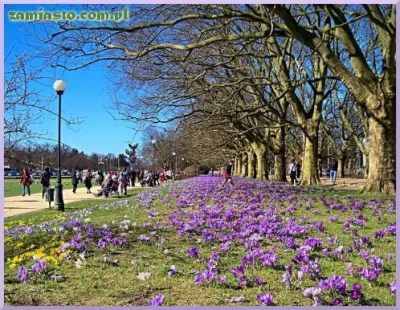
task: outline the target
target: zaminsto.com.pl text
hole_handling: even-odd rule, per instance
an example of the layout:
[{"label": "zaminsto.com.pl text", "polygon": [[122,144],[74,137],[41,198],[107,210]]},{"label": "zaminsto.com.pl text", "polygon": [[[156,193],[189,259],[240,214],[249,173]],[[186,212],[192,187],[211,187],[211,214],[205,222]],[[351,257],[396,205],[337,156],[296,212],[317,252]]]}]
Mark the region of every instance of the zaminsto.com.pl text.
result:
[{"label": "zaminsto.com.pl text", "polygon": [[129,9],[125,8],[120,11],[111,12],[101,11],[92,11],[88,12],[84,11],[80,12],[68,11],[46,11],[42,8],[40,8],[36,11],[12,11],[8,12],[8,17],[10,21],[20,22],[27,21],[69,21],[76,20],[99,21],[129,21]]}]

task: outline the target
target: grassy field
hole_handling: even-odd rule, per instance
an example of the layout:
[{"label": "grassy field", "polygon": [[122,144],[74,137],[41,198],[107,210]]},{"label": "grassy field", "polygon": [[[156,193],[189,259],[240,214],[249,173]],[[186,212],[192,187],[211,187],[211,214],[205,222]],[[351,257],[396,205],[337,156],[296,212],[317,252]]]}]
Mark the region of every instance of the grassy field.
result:
[{"label": "grassy field", "polygon": [[[329,305],[334,298],[341,297],[344,305],[395,305],[395,295],[389,292],[388,285],[395,280],[395,236],[387,234],[380,242],[374,239],[374,232],[389,226],[395,219],[395,213],[387,211],[390,204],[389,197],[360,195],[353,191],[329,191],[317,189],[266,187],[261,183],[238,182],[235,189],[218,189],[213,182],[205,184],[195,179],[144,191],[140,196],[114,200],[96,200],[69,204],[65,213],[46,213],[40,212],[5,219],[5,305],[89,305],[146,305],[158,294],[165,296],[164,305],[236,305],[231,298],[242,297],[238,305],[250,306],[259,304],[256,295],[271,292],[275,305],[294,305],[311,306],[315,301],[302,295],[305,288],[317,286],[318,282],[335,275],[345,276],[348,290],[343,294],[326,290],[321,296],[322,303]],[[304,222],[313,227],[315,222],[323,222],[325,228],[322,232],[312,228],[302,235],[296,235],[295,240],[300,246],[308,237],[320,238],[331,252],[340,245],[353,248],[353,253],[344,252],[344,259],[322,255],[320,248],[314,248],[309,254],[310,259],[319,258],[320,270],[317,281],[308,274],[301,280],[297,279],[297,265],[292,262],[294,271],[291,288],[286,288],[282,280],[286,265],[290,263],[297,251],[272,237],[262,236],[259,246],[263,251],[274,250],[279,256],[278,261],[270,266],[264,266],[258,261],[254,261],[246,270],[247,285],[241,285],[231,272],[249,252],[238,239],[234,239],[227,252],[221,251],[221,241],[205,235],[232,233],[231,229],[221,228],[219,220],[230,212],[236,212],[231,221],[240,221],[247,216],[242,211],[247,209],[260,214],[273,205],[277,210],[276,217],[286,223],[288,217],[307,218]],[[344,212],[335,208],[340,205],[348,206],[352,198],[360,203],[366,198],[366,206],[361,212],[366,221],[362,227],[351,225],[351,230],[357,230],[358,236],[368,236],[371,242],[361,248],[384,259],[383,271],[377,280],[369,282],[357,275],[346,275],[346,266],[350,261],[355,269],[368,266],[354,247],[355,236],[343,229],[346,218],[362,214],[355,209]],[[217,278],[199,284],[195,283],[195,272],[203,272],[210,263],[218,272]],[[38,274],[32,272],[33,256],[40,257],[48,263],[46,269]],[[362,297],[354,302],[348,297],[354,282],[362,284]],[[16,274],[23,265],[31,275],[25,284],[20,284]],[[250,216],[238,231],[245,232],[257,217]],[[196,247],[200,253],[196,259],[188,255],[188,248]],[[100,245],[106,232],[113,238],[104,248]],[[260,286],[253,280],[254,276],[262,278],[266,283]],[[210,259],[217,249],[221,253],[213,263]],[[378,217],[375,209],[370,206],[381,202]],[[137,278],[142,273],[150,273],[148,280]],[[337,221],[333,222],[326,220],[333,215],[337,215]],[[338,238],[333,245],[326,245],[334,236]],[[292,205],[296,208],[287,213],[286,209]],[[66,242],[78,245],[65,248]],[[89,239],[90,234],[104,234]],[[118,239],[126,240],[124,244],[118,245]],[[224,274],[226,281],[217,280]],[[172,266],[176,266],[178,272],[174,274]],[[218,207],[223,210],[218,217]],[[325,203],[319,198],[325,195]],[[249,241],[250,235],[243,240]]]},{"label": "grassy field", "polygon": [[[4,182],[4,197],[20,196],[21,194],[21,189],[20,180],[18,179],[5,179]],[[35,183],[30,186],[31,193],[41,193],[42,191],[42,186],[39,182],[40,178],[36,176]],[[72,185],[71,180],[70,178],[64,178],[62,179],[63,189],[72,189]],[[56,178],[52,178],[51,181],[51,186],[55,186],[56,182]],[[84,188],[84,184],[83,183],[79,183],[77,188]],[[25,189],[26,193],[27,196],[27,189]],[[91,183],[94,185],[94,182]]]}]

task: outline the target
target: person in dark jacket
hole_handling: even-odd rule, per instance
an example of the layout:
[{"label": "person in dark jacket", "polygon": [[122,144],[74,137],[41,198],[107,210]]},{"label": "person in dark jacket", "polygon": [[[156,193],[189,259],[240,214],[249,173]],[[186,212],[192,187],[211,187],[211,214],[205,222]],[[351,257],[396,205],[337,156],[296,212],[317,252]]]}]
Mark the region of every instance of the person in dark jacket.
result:
[{"label": "person in dark jacket", "polygon": [[71,177],[71,182],[73,187],[72,192],[75,193],[76,193],[76,191],[79,181],[77,177],[77,172],[78,171],[74,170]]},{"label": "person in dark jacket", "polygon": [[45,169],[41,177],[41,183],[43,187],[42,192],[42,197],[43,199],[46,192],[50,186],[50,180],[51,176],[49,167],[45,167]]},{"label": "person in dark jacket", "polygon": [[318,163],[318,172],[320,177],[322,177],[322,163],[320,160]]},{"label": "person in dark jacket", "polygon": [[92,174],[90,169],[88,169],[84,180],[85,187],[87,188],[87,193],[91,193],[91,190],[90,190],[92,186],[92,179],[91,181],[92,177]]},{"label": "person in dark jacket", "polygon": [[333,157],[330,163],[330,181],[332,181],[335,185],[337,175],[338,163],[336,159],[334,158]]},{"label": "person in dark jacket", "polygon": [[296,177],[296,179],[300,179],[301,171],[301,166],[299,162],[297,160],[295,163]]},{"label": "person in dark jacket", "polygon": [[295,185],[297,183],[296,176],[296,164],[294,160],[293,159],[289,166],[289,173],[291,181],[291,184]]},{"label": "person in dark jacket", "polygon": [[130,178],[131,186],[134,187],[135,187],[136,173],[136,172],[133,168],[130,172]]}]

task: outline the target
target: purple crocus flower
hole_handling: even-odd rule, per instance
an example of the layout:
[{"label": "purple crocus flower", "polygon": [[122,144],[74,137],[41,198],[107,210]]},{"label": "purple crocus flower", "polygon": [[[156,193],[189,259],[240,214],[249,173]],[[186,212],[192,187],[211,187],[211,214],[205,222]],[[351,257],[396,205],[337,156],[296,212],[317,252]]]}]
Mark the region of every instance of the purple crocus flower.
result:
[{"label": "purple crocus flower", "polygon": [[218,279],[219,282],[223,284],[227,283],[226,282],[226,278],[227,279],[225,275],[224,276],[220,276]]},{"label": "purple crocus flower", "polygon": [[191,257],[196,258],[198,257],[199,252],[197,247],[193,247],[188,249],[188,253]]},{"label": "purple crocus flower", "polygon": [[353,275],[354,271],[353,268],[352,263],[347,263],[347,269],[346,274],[351,275]]},{"label": "purple crocus flower", "polygon": [[98,248],[102,249],[106,248],[107,244],[107,243],[104,239],[100,238],[102,239],[99,239],[98,244]]},{"label": "purple crocus flower", "polygon": [[323,241],[321,239],[317,238],[307,238],[309,239],[305,240],[304,244],[305,246],[309,246],[313,248],[321,248],[323,243]]},{"label": "purple crocus flower", "polygon": [[266,284],[266,282],[262,279],[259,277],[254,277],[253,279],[255,283],[259,286],[262,286]]},{"label": "purple crocus flower", "polygon": [[381,268],[360,268],[362,267],[358,268],[358,273],[359,273],[361,277],[365,278],[366,280],[370,282],[375,280],[378,277],[382,270]]},{"label": "purple crocus flower", "polygon": [[202,273],[198,272],[195,275],[195,283],[197,284],[201,284],[206,281],[205,280],[205,279]]},{"label": "purple crocus flower", "polygon": [[156,295],[151,301],[149,304],[149,306],[161,306],[164,300],[164,295]]},{"label": "purple crocus flower", "polygon": [[285,245],[290,248],[296,248],[298,246],[296,242],[294,237],[291,237],[287,238]]},{"label": "purple crocus flower", "polygon": [[17,275],[19,279],[21,284],[24,284],[28,278],[29,276],[27,269],[24,267],[22,267],[18,270]]},{"label": "purple crocus flower", "polygon": [[370,238],[368,236],[364,236],[360,238],[360,242],[363,244],[367,244],[370,243]]},{"label": "purple crocus flower", "polygon": [[340,297],[336,298],[332,301],[332,305],[336,305],[335,306],[339,305],[343,303],[343,298],[338,298]]},{"label": "purple crocus flower", "polygon": [[309,298],[313,298],[317,296],[322,292],[321,288],[317,287],[312,287],[305,289],[303,292],[303,294],[304,296]]},{"label": "purple crocus flower", "polygon": [[361,298],[361,294],[360,292],[362,288],[361,284],[357,283],[353,285],[353,288],[351,292],[350,297],[353,300],[357,300]]},{"label": "purple crocus flower", "polygon": [[257,300],[263,305],[269,306],[273,306],[274,305],[272,296],[270,292],[269,292],[264,295],[262,294],[258,294],[257,296]]},{"label": "purple crocus flower", "polygon": [[42,271],[44,271],[45,270],[47,265],[45,261],[41,259],[39,259],[32,267],[32,271],[38,274]]},{"label": "purple crocus flower", "polygon": [[345,293],[346,291],[346,280],[344,277],[335,275],[324,280],[320,281],[319,286],[322,290],[327,290],[327,289],[339,291],[337,292],[341,293]]},{"label": "purple crocus flower", "polygon": [[389,286],[391,293],[396,294],[396,281],[392,282]]},{"label": "purple crocus flower", "polygon": [[376,231],[374,234],[374,238],[378,240],[379,240],[383,239],[385,235],[385,231],[381,230],[383,231]]},{"label": "purple crocus flower", "polygon": [[382,258],[380,258],[375,256],[371,258],[368,261],[368,263],[372,266],[377,268],[381,268],[383,267],[383,263],[384,263]]},{"label": "purple crocus flower", "polygon": [[367,250],[362,250],[360,253],[361,258],[364,258],[362,259],[367,260],[369,258],[369,254]]},{"label": "purple crocus flower", "polygon": [[327,219],[331,222],[337,222],[339,218],[339,216],[335,215],[333,216],[331,216]]},{"label": "purple crocus flower", "polygon": [[175,265],[171,265],[170,270],[168,272],[168,276],[173,277],[178,271],[177,267]]}]

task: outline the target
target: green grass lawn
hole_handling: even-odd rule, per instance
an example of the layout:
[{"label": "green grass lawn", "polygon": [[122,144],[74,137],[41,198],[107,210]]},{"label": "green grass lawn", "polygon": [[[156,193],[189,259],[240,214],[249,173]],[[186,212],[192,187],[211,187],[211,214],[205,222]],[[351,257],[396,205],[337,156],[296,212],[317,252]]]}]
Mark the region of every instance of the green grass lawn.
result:
[{"label": "green grass lawn", "polygon": [[[164,305],[175,305],[186,306],[233,305],[252,306],[258,304],[255,296],[260,293],[272,292],[276,305],[289,305],[310,306],[314,303],[302,294],[303,289],[315,285],[315,281],[307,277],[301,282],[294,280],[295,288],[288,290],[281,281],[285,265],[289,263],[294,251],[283,248],[282,244],[275,244],[279,253],[279,264],[274,268],[264,268],[256,264],[246,272],[249,279],[256,275],[263,278],[268,283],[263,287],[251,285],[245,288],[238,287],[236,279],[228,272],[237,265],[244,253],[244,248],[233,244],[229,254],[220,256],[217,267],[221,274],[228,275],[226,284],[214,282],[199,285],[194,282],[194,270],[203,271],[205,264],[214,250],[218,249],[218,243],[206,243],[195,232],[182,237],[177,234],[177,229],[169,223],[169,216],[176,211],[174,193],[182,190],[178,182],[171,188],[159,190],[151,203],[151,208],[159,213],[150,219],[147,209],[139,206],[135,196],[128,197],[126,205],[123,199],[105,200],[93,200],[68,204],[65,213],[59,213],[46,210],[5,219],[5,229],[14,229],[22,225],[33,226],[47,221],[49,227],[57,227],[73,218],[93,223],[98,229],[106,225],[118,236],[125,234],[126,244],[122,246],[111,245],[101,250],[95,244],[90,246],[85,258],[87,263],[77,270],[75,263],[79,257],[73,251],[69,260],[63,260],[56,264],[50,259],[45,273],[31,278],[24,284],[20,284],[16,276],[19,266],[32,267],[34,251],[42,247],[38,253],[45,253],[46,257],[57,256],[56,249],[63,243],[69,241],[74,232],[67,230],[48,233],[40,232],[31,235],[23,234],[22,238],[5,237],[5,301],[7,306],[28,305],[71,305],[98,306],[147,305],[156,294],[163,294],[165,298]],[[362,284],[365,298],[363,305],[395,305],[395,295],[389,293],[388,286],[395,278],[395,237],[391,236],[380,242],[373,242],[375,254],[385,259],[384,272],[375,283],[370,284],[364,280],[347,276],[348,288],[357,281]],[[343,234],[343,224],[348,215],[335,210],[329,210],[319,202],[312,205],[314,210],[318,210],[320,214],[312,214],[304,208],[298,208],[293,216],[299,218],[304,215],[315,220],[325,221],[326,232],[313,232],[313,236],[326,240],[327,236],[337,236],[343,246],[352,246],[352,234]],[[357,254],[346,256],[345,262],[330,258],[321,258],[321,279],[335,274],[346,275],[346,262],[352,262],[354,267],[361,266],[365,267],[365,263]],[[360,236],[369,236],[373,241],[373,232],[388,225],[396,219],[394,214],[383,216],[380,223],[372,214],[371,209],[365,208],[363,214],[370,219],[364,227],[359,229]],[[354,197],[362,197],[355,191],[345,191],[324,193],[329,199],[343,199],[347,195]],[[199,259],[193,259],[186,254],[189,247],[199,247]],[[137,240],[140,235],[149,235],[153,230],[157,234],[147,242]],[[236,304],[228,303],[229,298],[244,296],[246,301]],[[150,272],[152,276],[146,281],[138,280],[139,272]],[[171,265],[176,265],[179,271],[173,278],[167,275]],[[331,223],[325,220],[332,215],[339,215],[339,223]],[[119,261],[119,266],[114,266],[104,262],[105,257]],[[59,283],[48,278],[53,275],[62,276],[63,280]],[[263,248],[268,249],[275,243],[267,240],[263,243]],[[29,254],[13,267],[12,263],[25,253]],[[391,262],[385,261],[390,253],[394,256]],[[311,197],[320,196],[321,192],[305,195]],[[377,200],[389,197],[373,195]],[[312,257],[319,257],[320,253],[312,252]],[[187,213],[197,207],[189,207]],[[209,198],[205,203],[212,203]]]},{"label": "green grass lawn", "polygon": [[[21,194],[21,189],[20,180],[18,179],[5,179],[4,182],[4,197],[20,196]],[[40,182],[40,178],[36,176],[35,180],[35,183],[30,186],[31,193],[41,193],[42,191],[42,185],[39,183],[38,185],[36,182]],[[62,179],[63,189],[72,189],[72,185],[71,180],[70,178],[64,178]],[[52,178],[51,181],[51,186],[55,186],[56,182],[56,178]],[[79,182],[78,187],[79,188],[84,188],[84,184]],[[27,196],[27,189],[25,189],[26,193]],[[94,185],[94,181],[92,184]]]}]

